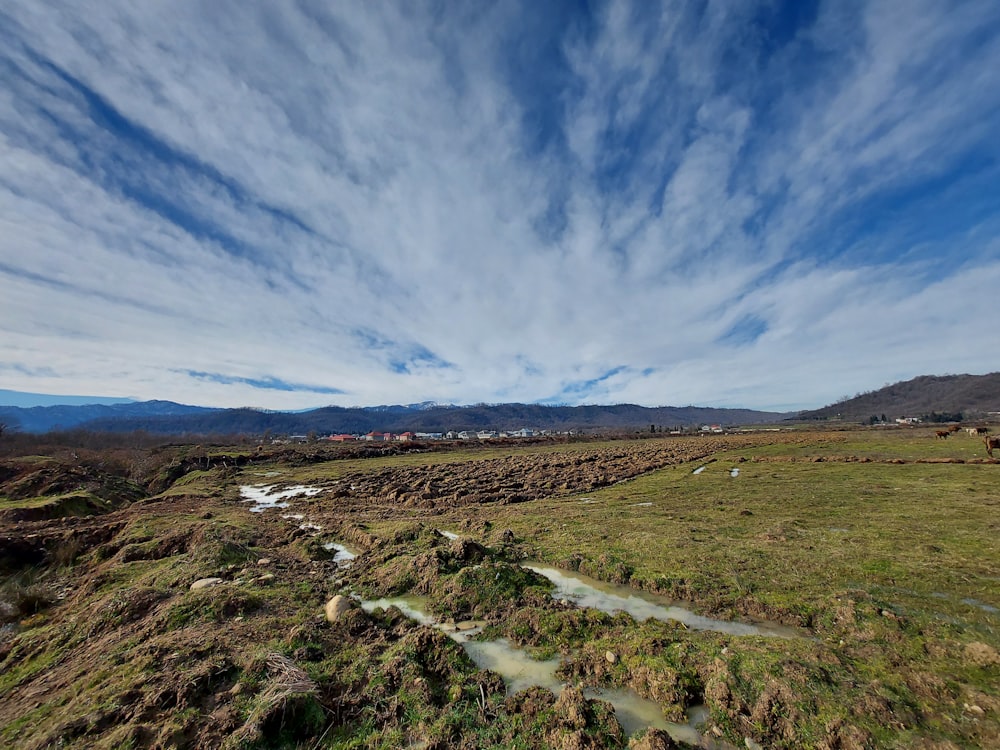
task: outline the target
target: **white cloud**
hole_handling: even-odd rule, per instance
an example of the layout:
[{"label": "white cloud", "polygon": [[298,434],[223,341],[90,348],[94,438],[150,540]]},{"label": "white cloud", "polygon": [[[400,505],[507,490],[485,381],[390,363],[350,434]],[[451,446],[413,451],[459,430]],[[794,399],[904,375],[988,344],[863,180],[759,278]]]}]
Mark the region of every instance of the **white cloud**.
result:
[{"label": "white cloud", "polygon": [[[516,7],[438,16],[410,4],[94,4],[25,2],[9,2],[0,63],[12,85],[0,92],[0,330],[0,388],[286,408],[336,403],[560,399],[769,407],[816,406],[845,393],[926,372],[996,370],[997,329],[968,324],[987,317],[999,253],[995,202],[967,221],[914,241],[928,218],[899,195],[937,179],[952,208],[970,194],[969,154],[988,155],[985,169],[996,172],[1000,53],[997,10],[989,3],[923,3],[900,15],[893,4],[829,5],[766,59],[752,26],[757,4],[711,3],[699,15],[687,4],[607,3],[589,21],[567,22],[557,45],[565,87],[545,92],[546,111],[523,92],[539,83],[510,77],[509,56],[549,40],[532,37]],[[191,377],[192,372],[245,380],[312,384],[318,391],[281,391]],[[725,337],[743,320],[760,321],[757,339],[740,342]],[[549,137],[542,148],[531,145],[540,127]]]}]

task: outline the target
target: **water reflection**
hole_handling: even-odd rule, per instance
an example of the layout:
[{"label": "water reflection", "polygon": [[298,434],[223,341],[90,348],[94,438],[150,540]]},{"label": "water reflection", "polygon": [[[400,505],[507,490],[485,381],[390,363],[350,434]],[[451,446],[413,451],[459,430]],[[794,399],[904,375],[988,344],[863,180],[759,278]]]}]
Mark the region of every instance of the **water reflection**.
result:
[{"label": "water reflection", "polygon": [[680,622],[693,629],[725,633],[731,635],[752,635],[776,637],[798,637],[794,629],[775,623],[760,623],[756,624],[719,620],[695,614],[660,597],[623,586],[608,583],[577,573],[538,564],[522,564],[522,566],[544,576],[556,586],[554,598],[565,598],[582,607],[588,607],[610,613],[624,611],[640,622],[650,618]]},{"label": "water reflection", "polygon": [[283,490],[276,491],[274,486],[248,486],[240,487],[243,502],[254,502],[249,511],[258,513],[270,508],[285,508],[289,506],[288,499],[299,496],[312,496],[322,492],[320,488],[310,487],[302,485],[291,486]]},{"label": "water reflection", "polygon": [[324,549],[335,552],[333,559],[334,562],[343,567],[349,565],[357,557],[357,553],[346,546],[335,542],[328,542],[323,545]]},{"label": "water reflection", "polygon": [[[562,659],[535,660],[526,651],[513,647],[505,638],[489,641],[469,639],[481,631],[478,627],[468,630],[458,630],[455,626],[438,624],[426,611],[426,598],[413,596],[360,601],[366,613],[395,606],[406,616],[421,624],[440,629],[461,645],[478,668],[495,672],[503,678],[508,695],[530,687],[537,686],[558,694],[567,685],[556,674]],[[701,734],[699,729],[707,720],[707,709],[703,706],[692,707],[687,714],[687,723],[676,723],[665,720],[659,704],[641,697],[631,689],[585,688],[583,692],[587,698],[605,700],[613,706],[618,721],[629,735],[650,727],[664,730],[676,741],[706,748],[726,748],[730,746],[715,742]]]}]

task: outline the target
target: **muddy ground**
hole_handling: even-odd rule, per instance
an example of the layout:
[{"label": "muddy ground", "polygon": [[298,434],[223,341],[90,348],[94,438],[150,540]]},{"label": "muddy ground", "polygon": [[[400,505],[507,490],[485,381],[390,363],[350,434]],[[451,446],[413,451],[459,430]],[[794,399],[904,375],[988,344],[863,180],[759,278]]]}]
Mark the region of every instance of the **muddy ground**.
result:
[{"label": "muddy ground", "polygon": [[[556,748],[675,747],[666,732],[648,729],[627,737],[607,702],[585,699],[582,687],[624,687],[658,703],[668,719],[680,721],[690,706],[707,704],[706,743],[720,747],[941,748],[1000,746],[1000,661],[996,614],[983,610],[974,625],[927,622],[887,607],[872,588],[853,583],[802,605],[760,590],[748,593],[707,586],[692,574],[663,580],[638,574],[642,563],[581,532],[568,551],[558,547],[551,502],[586,502],[588,493],[606,493],[631,506],[634,481],[724,460],[762,467],[786,461],[850,463],[941,459],[890,451],[864,456],[828,435],[793,434],[506,447],[472,452],[410,447],[399,455],[344,453],[319,448],[288,452],[177,446],[104,462],[68,452],[44,457],[9,457],[0,464],[0,743],[16,748],[273,747]],[[551,597],[548,582],[517,564],[525,558],[548,555],[559,564],[601,578],[668,593],[701,613],[774,619],[800,628],[795,639],[742,638],[582,609]],[[533,689],[509,695],[500,676],[477,668],[459,644],[437,629],[418,625],[394,608],[367,613],[354,606],[332,623],[323,607],[336,594],[369,598],[418,594],[439,621],[483,620],[486,637],[501,637],[542,657],[562,656],[562,693]],[[291,499],[289,507],[250,514],[241,485],[319,488],[320,493]],[[349,568],[334,560],[326,542],[344,542],[360,554]],[[788,524],[758,543],[768,548],[797,531]],[[996,604],[996,578],[982,596]]]}]

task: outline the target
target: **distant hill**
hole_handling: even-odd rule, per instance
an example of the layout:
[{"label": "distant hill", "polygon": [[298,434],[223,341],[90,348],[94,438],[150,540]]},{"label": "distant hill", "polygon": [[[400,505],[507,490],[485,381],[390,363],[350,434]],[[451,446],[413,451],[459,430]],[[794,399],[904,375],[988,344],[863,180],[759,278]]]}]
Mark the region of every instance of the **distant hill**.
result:
[{"label": "distant hill", "polygon": [[799,418],[812,420],[839,419],[850,421],[867,421],[872,415],[885,416],[890,420],[900,417],[928,415],[932,413],[961,414],[968,420],[984,416],[990,412],[1000,412],[1000,372],[984,375],[967,375],[923,376],[886,386],[878,390],[862,394],[816,410],[800,412]]},{"label": "distant hill", "polygon": [[0,421],[12,429],[35,433],[78,428],[81,424],[95,420],[140,419],[158,416],[178,416],[217,411],[213,409],[179,404],[169,401],[153,400],[153,401],[110,404],[62,405],[22,407],[0,405]]},{"label": "distant hill", "polygon": [[525,427],[538,430],[581,430],[647,429],[651,425],[667,427],[706,424],[738,425],[777,422],[788,414],[738,409],[720,409],[696,407],[644,407],[633,405],[594,406],[552,406],[517,404],[458,406],[430,404],[352,408],[331,406],[299,413],[275,412],[251,409],[208,409],[161,402],[142,402],[128,405],[73,407],[35,407],[31,409],[0,407],[0,420],[24,432],[42,432],[54,429],[83,429],[108,432],[128,432],[138,430],[159,434],[183,435],[226,434],[293,434],[366,433],[372,431],[445,432],[449,430],[493,429],[510,430]]}]

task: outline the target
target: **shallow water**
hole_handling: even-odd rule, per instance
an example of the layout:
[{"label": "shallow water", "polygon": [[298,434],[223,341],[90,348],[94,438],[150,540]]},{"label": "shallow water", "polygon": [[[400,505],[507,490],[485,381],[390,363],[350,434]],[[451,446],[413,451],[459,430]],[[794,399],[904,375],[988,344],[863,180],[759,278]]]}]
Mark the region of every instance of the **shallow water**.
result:
[{"label": "shallow water", "polygon": [[357,553],[345,545],[333,542],[328,542],[323,545],[324,549],[336,552],[332,560],[339,565],[345,567],[351,563],[357,557]]},{"label": "shallow water", "polygon": [[264,486],[248,486],[241,486],[240,490],[243,502],[251,502],[255,503],[250,508],[251,512],[262,512],[269,508],[285,508],[289,506],[287,499],[299,496],[312,496],[322,492],[320,488],[310,487],[302,485],[293,486],[276,492],[274,485]]},{"label": "shallow water", "polygon": [[459,539],[459,534],[449,531],[441,529],[436,530],[443,536],[451,540],[455,540]]},{"label": "shallow water", "polygon": [[702,473],[707,467],[704,465],[693,470],[692,473],[696,475]]},{"label": "shallow water", "polygon": [[[526,651],[513,647],[505,638],[490,641],[472,640],[468,636],[478,634],[478,629],[462,631],[437,623],[425,611],[426,599],[422,597],[399,597],[360,601],[362,608],[368,612],[395,606],[407,616],[419,623],[440,629],[461,645],[477,667],[493,671],[502,677],[509,695],[533,686],[541,687],[557,694],[567,685],[555,675],[562,659],[535,660]],[[659,705],[628,689],[584,688],[586,698],[596,698],[611,703],[620,724],[628,735],[649,727],[665,730],[675,740],[702,747],[723,747],[702,736],[698,729],[707,719],[707,710],[702,706],[693,707],[688,713],[688,722],[684,724],[670,722],[665,719]]]},{"label": "shallow water", "polygon": [[556,588],[552,598],[565,598],[582,607],[589,607],[609,613],[624,611],[640,622],[650,618],[680,622],[695,630],[704,630],[736,635],[753,635],[775,637],[798,637],[793,629],[776,623],[748,623],[719,620],[698,615],[674,604],[668,599],[627,587],[608,583],[578,573],[537,564],[522,564],[522,566],[542,575],[555,584]]},{"label": "shallow water", "polygon": [[382,598],[374,600],[360,600],[360,604],[363,610],[370,613],[376,609],[387,609],[393,606],[397,607],[403,614],[421,624],[428,625],[433,625],[435,621],[431,616],[427,614],[425,609],[426,601],[425,597],[395,597],[393,598]]},{"label": "shallow water", "polygon": [[740,472],[739,468],[732,468],[730,471],[730,476],[735,478],[739,476]]}]

